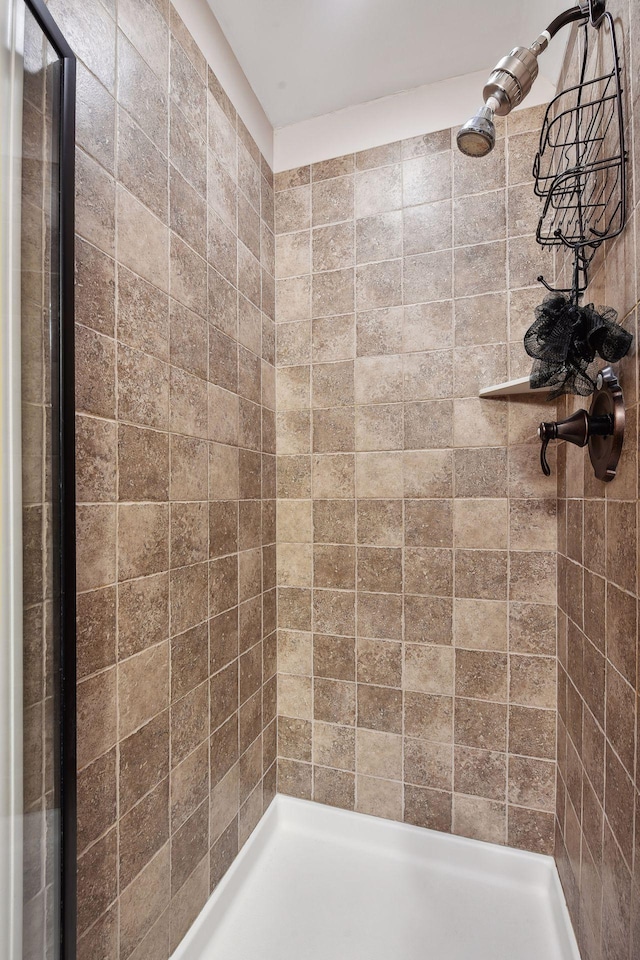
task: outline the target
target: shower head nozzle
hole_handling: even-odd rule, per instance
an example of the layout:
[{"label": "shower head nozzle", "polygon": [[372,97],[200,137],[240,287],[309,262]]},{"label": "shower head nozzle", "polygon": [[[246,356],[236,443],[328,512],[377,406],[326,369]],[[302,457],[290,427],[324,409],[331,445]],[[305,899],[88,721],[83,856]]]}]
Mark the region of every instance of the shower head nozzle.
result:
[{"label": "shower head nozzle", "polygon": [[494,111],[486,105],[478,110],[476,114],[461,127],[456,138],[458,147],[463,154],[472,157],[484,157],[494,148],[496,135],[493,121]]}]

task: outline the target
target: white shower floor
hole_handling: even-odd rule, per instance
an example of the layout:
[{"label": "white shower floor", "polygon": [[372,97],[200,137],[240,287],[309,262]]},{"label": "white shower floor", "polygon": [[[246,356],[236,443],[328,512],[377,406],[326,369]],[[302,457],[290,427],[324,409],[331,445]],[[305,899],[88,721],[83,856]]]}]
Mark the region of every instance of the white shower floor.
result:
[{"label": "white shower floor", "polygon": [[426,960],[580,960],[554,862],[548,858],[278,796],[171,960]]}]

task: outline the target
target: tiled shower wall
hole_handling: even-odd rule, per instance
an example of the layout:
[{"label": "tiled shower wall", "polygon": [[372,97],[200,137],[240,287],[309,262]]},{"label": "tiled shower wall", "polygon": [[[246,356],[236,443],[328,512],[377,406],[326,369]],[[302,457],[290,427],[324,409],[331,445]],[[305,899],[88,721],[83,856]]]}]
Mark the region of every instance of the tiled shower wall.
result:
[{"label": "tiled shower wall", "polygon": [[190,35],[167,1],[125,0],[97,0],[51,0],[50,9],[79,57],[77,183],[78,726],[79,956],[82,960],[168,958],[275,792],[275,442],[273,182],[270,171]]},{"label": "tiled shower wall", "polygon": [[553,850],[556,767],[556,482],[540,474],[536,429],[541,418],[553,419],[553,407],[532,402],[478,400],[479,388],[528,372],[521,338],[542,295],[536,276],[554,269],[532,237],[539,216],[530,176],[543,114],[537,108],[512,115],[492,154],[484,161],[465,159],[451,144],[455,131],[448,130],[279,174],[276,178],[278,661],[278,791],[454,833],[546,852]]},{"label": "tiled shower wall", "polygon": [[[559,456],[558,569],[559,630],[557,863],[584,960],[635,960],[640,954],[640,804],[638,608],[638,394],[637,345],[617,368],[625,396],[627,421],[623,451],[617,478],[608,486],[596,480],[585,452],[567,445]],[[607,4],[618,21],[624,74],[626,135],[629,154],[628,224],[623,234],[599,253],[585,301],[614,307],[625,327],[637,337],[640,264],[639,205],[640,165],[640,10],[635,0],[613,0]],[[580,59],[572,44],[565,67],[569,83],[574,76]],[[589,403],[574,397],[561,411],[562,417]],[[597,42],[601,57],[609,41],[605,34]]]}]

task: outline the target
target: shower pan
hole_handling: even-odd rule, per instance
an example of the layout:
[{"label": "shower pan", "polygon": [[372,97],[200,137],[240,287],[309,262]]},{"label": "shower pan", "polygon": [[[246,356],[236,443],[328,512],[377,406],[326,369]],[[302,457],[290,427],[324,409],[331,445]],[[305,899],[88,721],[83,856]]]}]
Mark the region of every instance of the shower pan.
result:
[{"label": "shower pan", "polygon": [[412,960],[580,960],[553,858],[469,840],[278,795],[171,960],[325,960],[330,956],[353,960],[386,960],[391,956]]}]

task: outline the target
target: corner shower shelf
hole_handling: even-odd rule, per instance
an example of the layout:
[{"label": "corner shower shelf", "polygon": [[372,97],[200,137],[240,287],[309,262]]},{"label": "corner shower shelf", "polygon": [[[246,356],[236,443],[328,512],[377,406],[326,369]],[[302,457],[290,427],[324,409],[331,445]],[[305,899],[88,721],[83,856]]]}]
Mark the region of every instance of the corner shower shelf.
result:
[{"label": "corner shower shelf", "polygon": [[538,394],[548,391],[548,386],[537,388],[531,388],[529,376],[520,378],[487,387],[479,390],[479,398],[497,398],[534,393]]}]

